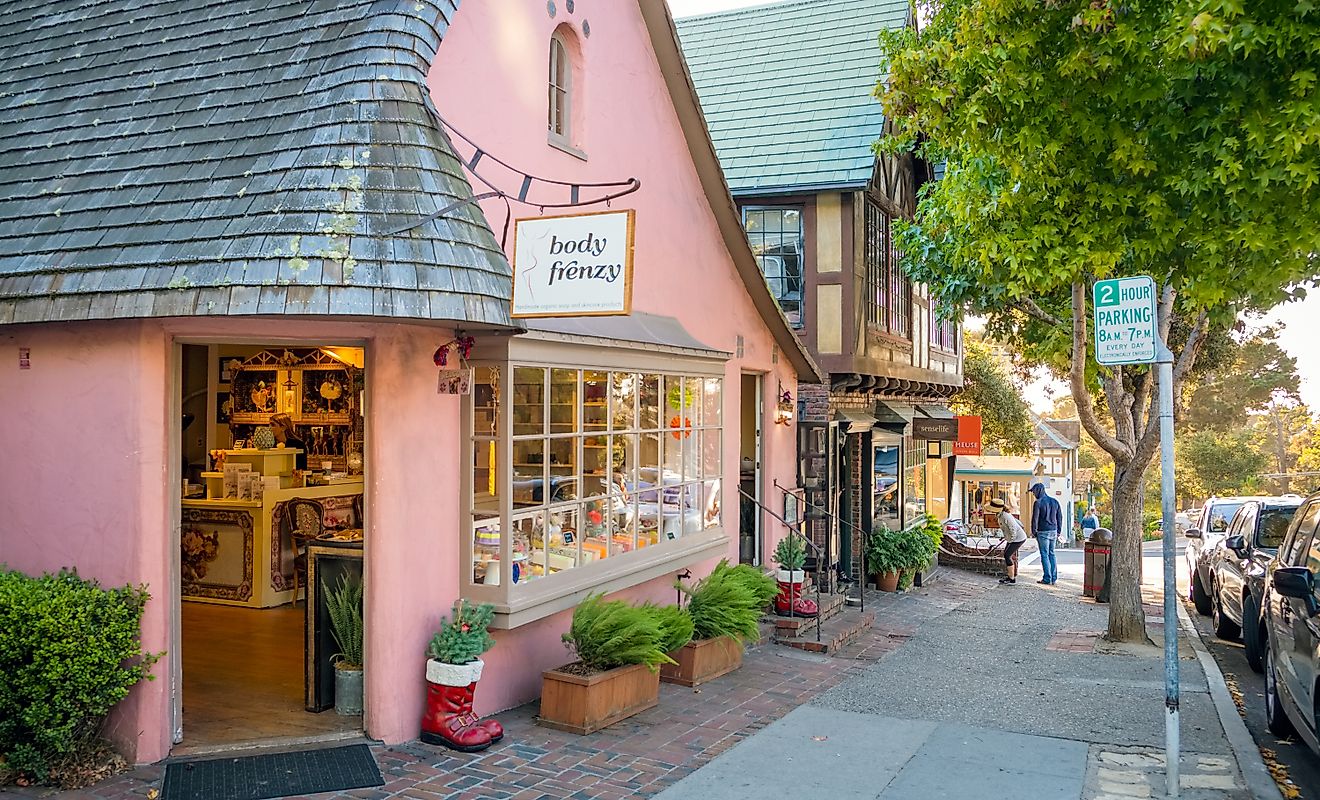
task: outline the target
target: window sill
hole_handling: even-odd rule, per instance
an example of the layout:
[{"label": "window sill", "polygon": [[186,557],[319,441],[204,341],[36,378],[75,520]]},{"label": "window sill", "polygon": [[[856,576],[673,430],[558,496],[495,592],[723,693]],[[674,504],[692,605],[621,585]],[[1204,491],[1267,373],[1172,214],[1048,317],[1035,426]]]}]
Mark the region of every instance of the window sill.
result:
[{"label": "window sill", "polygon": [[665,545],[659,545],[606,559],[517,586],[513,590],[518,596],[503,603],[493,600],[483,592],[472,592],[472,600],[480,602],[494,602],[496,612],[491,627],[498,629],[510,629],[522,626],[574,607],[589,594],[601,592],[609,593],[629,588],[683,569],[701,561],[727,554],[730,540],[723,528],[712,528]]},{"label": "window sill", "polygon": [[559,150],[583,161],[588,161],[588,156],[584,151],[574,146],[566,139],[553,133],[548,133],[548,144],[553,148]]}]

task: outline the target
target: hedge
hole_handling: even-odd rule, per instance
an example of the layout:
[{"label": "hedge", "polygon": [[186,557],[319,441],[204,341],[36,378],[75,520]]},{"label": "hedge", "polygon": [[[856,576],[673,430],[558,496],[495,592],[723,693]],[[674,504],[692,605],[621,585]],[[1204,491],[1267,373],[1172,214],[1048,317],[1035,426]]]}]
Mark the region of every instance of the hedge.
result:
[{"label": "hedge", "polygon": [[97,735],[107,713],[143,678],[150,679],[149,668],[160,655],[141,652],[140,623],[148,595],[144,587],[101,588],[98,583],[81,579],[72,570],[35,578],[0,567],[0,676],[0,753],[7,771],[45,782],[53,765],[96,745]]}]

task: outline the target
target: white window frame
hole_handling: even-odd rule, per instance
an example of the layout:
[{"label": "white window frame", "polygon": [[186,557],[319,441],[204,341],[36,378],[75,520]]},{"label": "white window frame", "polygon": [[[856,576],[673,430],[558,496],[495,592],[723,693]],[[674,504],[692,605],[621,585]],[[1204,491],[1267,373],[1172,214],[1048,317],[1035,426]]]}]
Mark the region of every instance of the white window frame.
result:
[{"label": "white window frame", "polygon": [[[473,506],[473,397],[463,397],[463,514],[461,518],[459,570],[460,594],[468,600],[495,604],[494,628],[515,628],[571,608],[589,593],[617,591],[674,573],[702,561],[727,555],[730,547],[729,525],[737,526],[737,502],[729,502],[728,461],[730,421],[727,406],[729,388],[722,358],[665,352],[653,347],[648,351],[567,344],[551,335],[539,340],[532,333],[507,342],[507,351],[501,357],[472,362],[473,366],[499,367],[502,387],[498,400],[499,430],[496,439],[496,474],[501,540],[500,565],[503,570],[498,585],[476,584],[473,576],[475,516]],[[514,509],[512,489],[514,438],[511,429],[513,392],[508,390],[515,366],[554,369],[576,369],[609,372],[633,372],[721,379],[721,451],[719,488],[720,518],[718,525],[683,534],[680,538],[609,556],[516,585],[511,583],[509,566],[513,549],[513,522],[537,509]],[[482,343],[480,349],[495,356],[496,342]]]}]

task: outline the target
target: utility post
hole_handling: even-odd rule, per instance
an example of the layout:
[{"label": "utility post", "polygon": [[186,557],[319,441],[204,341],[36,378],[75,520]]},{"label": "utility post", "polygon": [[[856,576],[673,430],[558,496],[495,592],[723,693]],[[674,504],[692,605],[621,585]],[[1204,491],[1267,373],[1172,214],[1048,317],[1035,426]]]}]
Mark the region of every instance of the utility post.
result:
[{"label": "utility post", "polygon": [[1179,797],[1180,724],[1179,715],[1180,696],[1177,641],[1176,572],[1175,540],[1177,535],[1173,413],[1173,356],[1159,335],[1156,285],[1148,275],[1098,281],[1093,286],[1096,360],[1100,365],[1155,364],[1159,395],[1161,466],[1165,691],[1166,769],[1166,797]]}]

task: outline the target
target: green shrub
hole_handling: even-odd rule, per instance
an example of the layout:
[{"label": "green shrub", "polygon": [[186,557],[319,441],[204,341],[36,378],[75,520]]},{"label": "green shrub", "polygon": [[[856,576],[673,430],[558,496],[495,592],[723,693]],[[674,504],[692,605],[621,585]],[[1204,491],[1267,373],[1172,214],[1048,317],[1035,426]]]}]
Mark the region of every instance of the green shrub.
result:
[{"label": "green shrub", "polygon": [[660,624],[662,632],[661,647],[667,654],[684,646],[692,640],[694,631],[694,622],[686,610],[676,605],[656,605],[648,603],[641,606],[654,615]]},{"label": "green shrub", "polygon": [[794,532],[790,532],[787,536],[779,541],[774,552],[773,559],[783,570],[796,571],[803,569],[806,558],[806,549],[802,537]]},{"label": "green shrub", "polygon": [[331,633],[338,647],[336,667],[346,669],[361,669],[363,662],[363,634],[364,628],[362,603],[363,589],[362,580],[342,572],[337,586],[332,589],[323,585],[331,627]]},{"label": "green shrub", "polygon": [[864,551],[864,557],[868,574],[875,575],[898,572],[904,568],[906,559],[903,536],[882,525],[874,529],[867,535]]},{"label": "green shrub", "polygon": [[52,766],[78,752],[97,747],[96,736],[106,715],[142,678],[153,679],[148,670],[161,654],[146,654],[140,647],[141,618],[149,596],[144,587],[101,588],[97,582],[83,580],[70,571],[34,578],[15,571],[0,570],[0,757],[7,770],[46,782]]},{"label": "green shrub", "polygon": [[749,565],[731,566],[723,559],[708,576],[692,586],[678,584],[678,588],[687,595],[687,611],[694,623],[693,638],[701,640],[730,635],[748,642],[759,639],[758,621],[779,590],[775,581]]},{"label": "green shrub", "polygon": [[495,610],[492,604],[472,604],[460,599],[453,604],[452,617],[442,617],[440,628],[431,640],[428,650],[428,657],[440,662],[450,664],[467,664],[476,660],[494,645],[494,640],[488,631]]},{"label": "green shrub", "polygon": [[932,514],[927,513],[924,517],[919,529],[931,540],[931,556],[933,557],[942,543],[944,534],[944,526],[942,522]]},{"label": "green shrub", "polygon": [[622,601],[605,601],[603,593],[589,596],[578,605],[574,612],[570,630],[562,636],[564,643],[571,648],[584,666],[594,670],[603,671],[627,665],[644,664],[654,672],[664,663],[674,663],[663,648],[666,638],[666,632],[654,608],[636,607]]},{"label": "green shrub", "polygon": [[905,559],[903,570],[922,570],[928,568],[938,550],[940,539],[932,535],[931,528],[941,528],[940,536],[942,537],[942,526],[928,514],[921,522],[904,530],[901,534],[903,551]]}]

